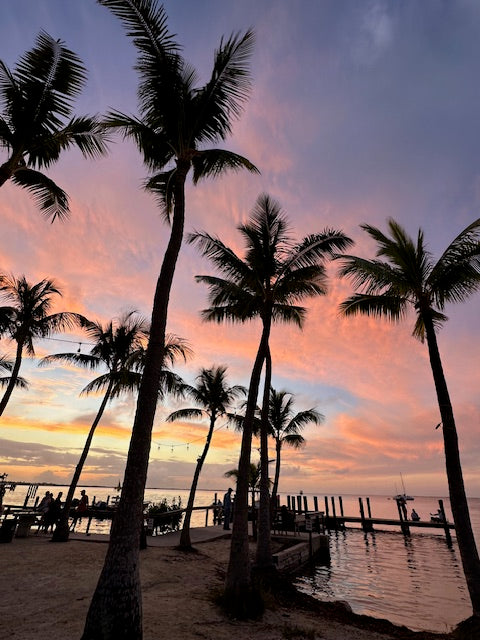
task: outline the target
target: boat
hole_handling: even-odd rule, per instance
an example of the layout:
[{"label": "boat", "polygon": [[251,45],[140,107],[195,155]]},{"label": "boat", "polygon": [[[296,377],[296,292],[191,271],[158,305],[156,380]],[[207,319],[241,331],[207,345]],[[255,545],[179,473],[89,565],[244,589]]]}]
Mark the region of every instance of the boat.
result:
[{"label": "boat", "polygon": [[117,487],[114,489],[118,492],[119,492],[123,489],[122,488],[120,481],[119,480]]},{"label": "boat", "polygon": [[402,474],[400,473],[401,482],[403,491],[403,493],[398,493],[392,498],[397,501],[399,500],[408,501],[413,501],[414,497],[406,493],[405,485],[404,482]]}]

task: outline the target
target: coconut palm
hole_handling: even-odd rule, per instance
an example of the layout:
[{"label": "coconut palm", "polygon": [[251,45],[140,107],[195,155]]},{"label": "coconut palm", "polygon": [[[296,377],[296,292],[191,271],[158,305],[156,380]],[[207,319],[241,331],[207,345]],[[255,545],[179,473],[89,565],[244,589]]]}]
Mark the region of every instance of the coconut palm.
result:
[{"label": "coconut palm", "polygon": [[270,394],[268,419],[269,421],[269,431],[275,442],[276,458],[275,473],[272,491],[272,501],[275,505],[278,488],[281,465],[281,449],[285,445],[295,448],[303,447],[306,441],[300,432],[310,423],[317,424],[321,424],[325,417],[314,408],[309,409],[296,413],[293,412],[294,395],[286,391],[277,391],[271,387]]},{"label": "coconut palm", "polygon": [[196,73],[179,52],[180,47],[168,30],[165,10],[154,0],[99,0],[100,4],[108,8],[120,19],[132,38],[138,54],[136,67],[141,77],[138,90],[140,117],[132,117],[116,112],[111,114],[106,123],[135,141],[151,174],[146,186],[157,194],[165,218],[171,222],[171,231],[155,290],[146,358],[138,399],[122,491],[102,572],[88,612],[83,639],[97,638],[123,640],[141,636],[141,594],[138,568],[144,492],[161,371],[158,363],[163,361],[168,304],[174,272],[183,237],[185,210],[185,187],[188,174],[192,172],[194,185],[203,178],[219,176],[229,169],[257,170],[246,158],[228,151],[204,146],[222,141],[230,134],[233,120],[239,116],[250,89],[248,64],[253,42],[252,31],[223,40],[215,53],[212,77],[203,87],[196,87]]},{"label": "coconut palm", "polygon": [[59,40],[54,39],[43,31],[37,37],[35,47],[23,54],[13,72],[0,60],[0,104],[4,110],[0,117],[0,147],[7,150],[8,158],[0,167],[0,187],[10,179],[16,184],[30,191],[45,216],[50,218],[65,217],[69,212],[68,197],[64,190],[42,172],[57,162],[62,152],[72,147],[77,147],[85,157],[98,157],[106,152],[106,139],[103,127],[97,117],[71,117],[73,99],[78,96],[85,83],[86,71],[80,59]]},{"label": "coconut palm", "polygon": [[17,383],[24,351],[31,356],[35,356],[34,340],[48,337],[55,333],[84,324],[85,318],[78,313],[68,312],[49,313],[53,304],[53,297],[57,295],[62,296],[61,292],[52,280],[45,279],[35,284],[29,283],[23,275],[19,278],[4,275],[0,277],[0,298],[9,304],[0,308],[0,321],[4,334],[16,343],[16,355],[10,378],[0,403],[0,415],[2,415]]},{"label": "coconut palm", "polygon": [[[251,443],[261,371],[268,349],[272,322],[290,322],[302,328],[307,309],[297,303],[309,297],[326,294],[326,260],[350,245],[351,241],[340,231],[330,229],[306,237],[297,244],[290,235],[287,220],[278,203],[269,196],[264,194],[258,198],[247,223],[237,227],[246,243],[245,258],[241,258],[218,238],[204,232],[191,234],[189,240],[197,245],[204,256],[210,259],[223,276],[196,276],[197,281],[208,284],[210,307],[201,313],[205,320],[220,322],[227,320],[242,323],[258,317],[262,322],[262,333],[251,375],[244,419],[236,500],[236,514],[232,534],[232,543],[225,591],[226,601],[231,603],[237,615],[245,615],[249,613],[241,608],[248,602],[251,586],[248,541],[248,476],[250,463]],[[271,565],[269,497],[261,497],[257,557],[257,566]]]},{"label": "coconut palm", "polygon": [[455,238],[436,262],[426,247],[422,230],[418,231],[416,240],[412,239],[396,221],[391,218],[388,222],[388,235],[368,224],[360,225],[377,244],[377,259],[370,260],[354,256],[344,256],[340,274],[351,279],[357,292],[341,304],[341,312],[348,316],[363,314],[375,317],[385,317],[394,322],[404,318],[409,307],[415,310],[415,321],[413,336],[427,343],[442,423],[446,467],[451,505],[460,553],[475,617],[480,615],[480,561],[472,530],[459,453],[458,439],[453,410],[441,361],[436,332],[447,319],[444,310],[447,303],[464,301],[480,287],[480,218],[472,223]]},{"label": "coconut palm", "polygon": [[[69,518],[72,501],[97,427],[109,402],[126,392],[137,390],[140,384],[146,340],[148,336],[148,326],[146,320],[133,311],[129,311],[116,320],[112,320],[104,326],[97,322],[89,322],[85,327],[87,337],[94,342],[90,354],[74,353],[52,354],[41,360],[39,364],[44,365],[54,362],[63,362],[94,370],[105,367],[106,372],[93,380],[81,391],[82,396],[104,391],[103,399],[91,426],[80,458],[75,469],[59,522],[54,532],[53,541],[63,542],[69,539]],[[176,356],[180,354],[185,358],[190,351],[184,340],[171,335],[166,346],[166,357],[173,363]],[[182,381],[172,371],[164,370],[165,390],[171,392],[180,389]]]},{"label": "coconut palm", "polygon": [[209,418],[209,428],[202,454],[198,457],[185,514],[180,540],[180,546],[184,548],[191,548],[190,525],[196,490],[199,478],[211,441],[217,419],[221,417],[228,417],[228,408],[240,395],[246,395],[246,389],[238,385],[227,387],[226,366],[214,366],[208,369],[203,368],[197,378],[196,386],[184,385],[182,389],[183,394],[192,399],[200,407],[184,408],[173,412],[166,418],[167,422],[196,418],[200,419],[206,416]]}]

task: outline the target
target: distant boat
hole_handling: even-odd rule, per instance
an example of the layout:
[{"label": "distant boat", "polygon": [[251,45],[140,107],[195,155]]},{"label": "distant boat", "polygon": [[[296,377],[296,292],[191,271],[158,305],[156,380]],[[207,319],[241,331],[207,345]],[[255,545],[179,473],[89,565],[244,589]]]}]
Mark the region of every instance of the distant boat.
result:
[{"label": "distant boat", "polygon": [[119,482],[116,488],[116,491],[119,492],[123,489],[122,488],[120,481]]},{"label": "distant boat", "polygon": [[402,474],[400,473],[401,482],[403,491],[403,493],[399,493],[394,496],[393,499],[398,500],[413,501],[414,497],[410,495],[407,494],[406,491],[404,482]]}]

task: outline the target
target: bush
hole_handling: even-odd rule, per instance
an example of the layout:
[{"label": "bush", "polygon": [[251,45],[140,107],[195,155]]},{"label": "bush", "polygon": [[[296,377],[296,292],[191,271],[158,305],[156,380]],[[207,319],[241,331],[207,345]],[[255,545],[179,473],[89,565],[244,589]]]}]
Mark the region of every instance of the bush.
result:
[{"label": "bush", "polygon": [[170,505],[166,497],[159,503],[151,504],[146,511],[146,517],[149,522],[147,531],[150,535],[169,532],[170,531],[179,531],[183,515],[181,511],[181,499],[179,495],[178,499],[173,498]]}]

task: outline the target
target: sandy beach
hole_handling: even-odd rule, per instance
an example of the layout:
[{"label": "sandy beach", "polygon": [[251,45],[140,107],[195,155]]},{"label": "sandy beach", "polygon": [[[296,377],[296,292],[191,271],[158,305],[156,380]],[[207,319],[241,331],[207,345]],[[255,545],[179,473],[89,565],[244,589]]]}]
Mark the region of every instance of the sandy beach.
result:
[{"label": "sandy beach", "polygon": [[[260,621],[239,621],[227,619],[214,602],[214,596],[222,587],[229,554],[229,539],[219,539],[196,544],[196,553],[182,553],[174,547],[149,547],[141,553],[141,569],[144,615],[144,639],[195,640],[201,639],[224,640],[235,638],[262,640],[308,639],[337,640],[439,639],[446,636],[411,632],[404,628],[395,627],[389,623],[349,613],[344,607],[318,603],[301,594],[285,597],[271,605]],[[93,536],[87,541],[71,539],[67,544],[53,544],[47,535],[33,536],[0,545],[0,571],[2,586],[0,603],[1,637],[28,640],[46,638],[50,640],[79,639],[81,635],[86,614],[107,547],[106,543]]]}]

